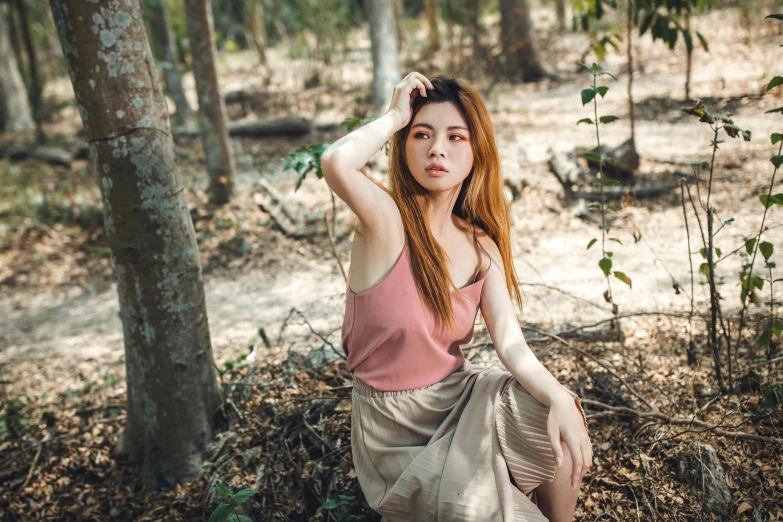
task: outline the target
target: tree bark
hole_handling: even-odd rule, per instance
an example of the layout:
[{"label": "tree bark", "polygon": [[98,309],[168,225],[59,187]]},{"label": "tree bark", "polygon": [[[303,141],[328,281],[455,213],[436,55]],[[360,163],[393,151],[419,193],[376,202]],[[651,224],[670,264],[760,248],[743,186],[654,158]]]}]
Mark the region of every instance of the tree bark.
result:
[{"label": "tree bark", "polygon": [[437,0],[424,0],[425,14],[429,29],[429,34],[431,50],[436,51],[441,49],[441,43],[438,26],[438,17]]},{"label": "tree bark", "polygon": [[211,0],[185,0],[185,10],[188,14],[187,19],[187,29],[192,59],[192,64],[199,102],[199,119],[202,135],[202,141],[207,161],[207,168],[210,179],[209,193],[211,203],[222,206],[232,198],[234,181],[234,163],[227,131],[227,120],[225,104],[220,92],[215,61],[216,54],[215,50]]},{"label": "tree bark", "polygon": [[263,21],[264,19],[263,3],[259,4],[259,0],[245,0],[245,25],[247,36],[247,40],[253,44],[259,55],[259,64],[267,66],[267,59],[266,52],[267,46],[266,41],[267,39]]},{"label": "tree bark", "polygon": [[164,0],[157,0],[147,4],[152,14],[150,24],[157,44],[158,58],[163,64],[163,75],[167,89],[175,105],[175,115],[178,120],[185,120],[191,117],[194,112],[187,100],[181,78],[178,56],[171,24],[170,14]]},{"label": "tree bark", "polygon": [[16,0],[16,8],[19,15],[22,36],[28,59],[29,85],[30,93],[29,100],[31,105],[32,115],[36,130],[36,138],[37,142],[42,143],[45,139],[41,123],[41,107],[43,86],[40,77],[38,59],[30,28],[30,23],[27,9],[26,0]]},{"label": "tree bark", "polygon": [[389,108],[394,88],[401,80],[398,57],[398,48],[393,3],[389,0],[370,0],[368,7],[368,18],[370,29],[371,45],[373,65],[373,90],[374,110],[375,116],[381,116]]},{"label": "tree bark", "polygon": [[404,11],[404,4],[403,0],[393,0],[394,4],[395,18],[395,22],[397,33],[397,37],[399,46],[403,46],[405,43]]},{"label": "tree bark", "polygon": [[527,82],[536,81],[553,76],[551,68],[540,55],[534,29],[531,18],[529,0],[499,0],[499,7],[501,14],[501,39],[502,51],[505,59],[506,73],[509,79]]},{"label": "tree bark", "polygon": [[91,164],[100,186],[104,212],[104,229],[112,251],[124,338],[127,382],[127,419],[114,452],[141,466],[141,477],[147,488],[160,488],[197,478],[202,473],[202,458],[213,431],[213,418],[221,402],[210,340],[200,258],[193,227],[178,170],[167,109],[145,31],[138,1],[114,2],[86,2],[79,0],[50,0],[50,4],[90,149]]},{"label": "tree bark", "polygon": [[26,91],[11,44],[8,23],[9,7],[7,3],[0,2],[0,131],[11,132],[29,132],[35,130],[35,125]]}]

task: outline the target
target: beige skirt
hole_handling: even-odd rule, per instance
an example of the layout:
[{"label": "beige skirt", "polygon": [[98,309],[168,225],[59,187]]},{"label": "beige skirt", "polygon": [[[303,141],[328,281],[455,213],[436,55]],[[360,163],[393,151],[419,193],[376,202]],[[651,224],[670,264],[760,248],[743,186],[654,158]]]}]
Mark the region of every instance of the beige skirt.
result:
[{"label": "beige skirt", "polygon": [[[492,368],[483,368],[466,361],[459,369],[438,383],[422,388],[406,391],[377,391],[355,376],[352,395],[351,440],[354,465],[360,486],[371,508],[382,515],[384,522],[412,521],[431,522],[483,521],[548,522],[536,505],[535,487],[553,480],[556,466],[547,432],[548,408],[522,388],[510,372]],[[564,387],[572,395],[584,418],[578,396]]]}]

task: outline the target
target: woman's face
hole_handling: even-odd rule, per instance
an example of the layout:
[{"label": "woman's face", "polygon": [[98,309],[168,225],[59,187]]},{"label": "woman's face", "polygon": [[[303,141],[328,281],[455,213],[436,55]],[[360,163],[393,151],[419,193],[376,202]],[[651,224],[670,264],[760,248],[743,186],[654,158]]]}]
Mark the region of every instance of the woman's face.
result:
[{"label": "woman's face", "polygon": [[[473,151],[467,125],[454,104],[449,102],[427,104],[420,109],[415,116],[405,144],[406,162],[415,180],[422,186],[432,192],[447,191],[460,186],[465,178],[469,175],[473,166]],[[432,168],[436,162],[442,170],[437,170]]]}]

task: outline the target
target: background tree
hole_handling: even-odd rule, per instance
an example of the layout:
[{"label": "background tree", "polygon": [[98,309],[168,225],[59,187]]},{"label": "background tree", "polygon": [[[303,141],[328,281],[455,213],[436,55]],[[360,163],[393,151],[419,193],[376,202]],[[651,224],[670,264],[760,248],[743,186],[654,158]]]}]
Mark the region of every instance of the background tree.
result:
[{"label": "background tree", "polygon": [[149,25],[153,38],[153,48],[156,52],[156,57],[163,72],[163,76],[168,92],[175,104],[175,117],[179,120],[184,120],[190,118],[194,112],[187,99],[183,88],[179,66],[179,59],[176,44],[171,25],[171,17],[165,0],[148,0],[143,4],[149,13]]},{"label": "background tree", "polygon": [[9,5],[4,2],[0,2],[0,130],[11,132],[25,132],[35,130],[35,125],[26,90],[20,74],[16,58],[10,40],[10,30],[8,25]]},{"label": "background tree", "polygon": [[45,138],[42,127],[42,100],[43,86],[42,79],[39,72],[39,63],[31,29],[30,18],[27,7],[27,0],[15,0],[15,5],[19,18],[19,23],[21,35],[27,57],[28,87],[29,99],[36,131],[36,138],[39,143],[44,141]]},{"label": "background tree", "polygon": [[388,109],[394,88],[402,78],[399,70],[398,49],[393,2],[385,0],[369,0],[368,5],[368,13],[372,50],[373,72],[373,85],[372,83],[374,112],[376,116],[382,115],[384,111]]},{"label": "background tree", "polygon": [[209,187],[210,201],[217,205],[223,205],[231,199],[234,185],[234,162],[227,130],[227,119],[225,103],[220,91],[216,68],[214,34],[212,18],[211,0],[185,0],[185,9],[187,13],[187,29],[192,61],[193,72],[198,94],[199,111],[199,122],[201,129],[202,142],[206,157],[210,183]]},{"label": "background tree", "polygon": [[264,4],[258,0],[245,0],[245,19],[246,39],[253,44],[259,56],[259,63],[265,66],[267,62],[266,50],[267,46],[267,42],[266,32],[264,24]]},{"label": "background tree", "polygon": [[530,14],[530,7],[529,0],[499,0],[501,33],[500,37],[503,57],[505,64],[505,74],[511,80],[527,82],[540,80],[552,76],[551,68],[543,59],[538,48],[537,41]]},{"label": "background tree", "polygon": [[104,226],[114,262],[124,339],[127,382],[127,420],[114,451],[141,465],[141,476],[146,486],[158,488],[197,478],[201,473],[202,454],[213,433],[213,417],[221,402],[211,347],[199,252],[179,173],[171,135],[167,108],[155,70],[138,2],[96,3],[77,0],[52,0],[50,4],[90,148],[91,162],[101,188],[104,213]]}]

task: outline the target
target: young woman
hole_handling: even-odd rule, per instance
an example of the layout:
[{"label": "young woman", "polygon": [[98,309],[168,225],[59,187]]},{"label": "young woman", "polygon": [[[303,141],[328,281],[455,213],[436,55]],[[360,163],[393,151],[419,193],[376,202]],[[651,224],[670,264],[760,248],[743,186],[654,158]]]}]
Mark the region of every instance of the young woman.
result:
[{"label": "young woman", "polygon": [[[581,478],[592,465],[592,450],[579,398],[554,378],[528,348],[518,323],[511,295],[522,305],[511,256],[509,212],[504,196],[499,158],[488,112],[478,93],[463,80],[439,76],[430,79],[413,71],[395,87],[388,113],[335,142],[322,154],[321,165],[327,183],[358,217],[348,281],[342,341],[354,379],[352,398],[352,453],[358,480],[370,506],[388,521],[572,521]],[[501,363],[510,371],[479,367],[464,359],[460,346],[470,341],[479,307]],[[390,191],[359,170],[390,139]]]}]

